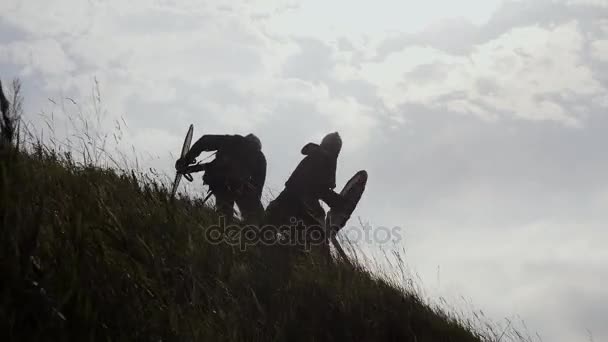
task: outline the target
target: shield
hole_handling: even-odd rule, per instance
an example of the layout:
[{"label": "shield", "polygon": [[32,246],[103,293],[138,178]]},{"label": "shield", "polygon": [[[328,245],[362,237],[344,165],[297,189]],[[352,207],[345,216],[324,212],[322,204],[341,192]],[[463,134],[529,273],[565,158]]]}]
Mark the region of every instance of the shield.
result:
[{"label": "shield", "polygon": [[[188,130],[182,146],[180,158],[183,158],[188,152],[190,148],[192,140],[193,132],[193,124],[191,124]],[[176,193],[181,180],[182,176],[186,176],[186,178],[191,177],[189,174],[185,174],[178,170],[175,177],[172,187],[171,195],[172,199]]]},{"label": "shield", "polygon": [[343,188],[340,193],[346,204],[338,210],[333,209],[328,212],[327,219],[329,225],[335,233],[344,227],[350,218],[362,196],[366,186],[368,176],[367,171],[363,170],[356,173],[346,184]]},{"label": "shield", "polygon": [[337,240],[336,237],[337,232],[344,227],[350,218],[362,196],[366,186],[368,175],[365,170],[361,170],[354,175],[346,184],[343,188],[340,194],[346,203],[338,210],[331,209],[328,213],[326,219],[326,231],[328,232],[330,240],[342,258],[346,261],[348,260],[344,251]]}]

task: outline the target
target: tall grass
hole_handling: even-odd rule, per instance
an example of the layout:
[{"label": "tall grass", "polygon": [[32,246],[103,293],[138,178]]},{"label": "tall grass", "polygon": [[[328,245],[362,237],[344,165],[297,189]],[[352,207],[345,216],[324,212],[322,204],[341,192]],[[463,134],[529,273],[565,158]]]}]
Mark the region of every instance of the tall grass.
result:
[{"label": "tall grass", "polygon": [[362,268],[323,262],[313,257],[292,258],[290,253],[278,246],[254,246],[244,251],[225,245],[214,245],[205,239],[205,229],[216,220],[215,212],[186,197],[170,202],[166,189],[152,182],[142,182],[129,174],[95,167],[75,164],[68,155],[60,156],[40,147],[29,153],[20,153],[16,159],[0,161],[1,230],[0,245],[0,273],[4,275],[0,287],[0,320],[6,340],[58,339],[79,340],[269,340],[356,340],[479,341],[479,336],[463,327],[459,322],[426,306],[414,295],[407,293],[372,275]]},{"label": "tall grass", "polygon": [[[256,341],[382,341],[507,341],[503,336],[490,334],[467,320],[425,302],[413,288],[374,274],[357,262],[353,266],[321,259],[314,255],[294,255],[286,246],[251,246],[245,251],[227,244],[212,244],[205,237],[208,227],[217,222],[217,214],[198,200],[186,197],[170,200],[167,189],[153,176],[101,164],[86,150],[82,158],[74,158],[72,151],[58,149],[36,140],[15,153],[13,158],[1,158],[0,164],[0,338],[4,341],[55,340]],[[98,148],[84,139],[83,148]]]}]

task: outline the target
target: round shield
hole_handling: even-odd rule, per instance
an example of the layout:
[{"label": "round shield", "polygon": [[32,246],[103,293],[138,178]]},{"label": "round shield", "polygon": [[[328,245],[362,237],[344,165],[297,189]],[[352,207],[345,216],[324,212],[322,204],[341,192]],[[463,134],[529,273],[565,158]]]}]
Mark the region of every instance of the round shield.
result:
[{"label": "round shield", "polygon": [[[181,151],[180,158],[183,158],[188,152],[190,148],[193,134],[193,124],[190,125],[183,143]],[[172,186],[171,197],[174,197],[176,193],[182,177],[183,173],[180,172],[176,172],[176,175]]]},{"label": "round shield", "polygon": [[354,175],[346,184],[341,191],[340,194],[347,203],[338,210],[333,209],[328,212],[327,219],[327,225],[332,228],[334,233],[338,231],[345,226],[347,221],[349,220],[364,192],[367,183],[368,175],[365,170],[361,170]]}]

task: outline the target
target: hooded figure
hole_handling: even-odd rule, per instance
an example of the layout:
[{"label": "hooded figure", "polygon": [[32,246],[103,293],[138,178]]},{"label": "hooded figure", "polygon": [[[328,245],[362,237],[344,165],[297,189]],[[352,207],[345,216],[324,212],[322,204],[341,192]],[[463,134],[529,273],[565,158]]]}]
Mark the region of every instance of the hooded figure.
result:
[{"label": "hooded figure", "polygon": [[192,163],[204,151],[217,151],[215,159],[202,168],[205,172],[203,179],[215,197],[217,210],[224,216],[227,221],[231,221],[233,217],[233,209],[235,202],[238,206],[244,219],[249,222],[255,223],[260,222],[264,214],[264,209],[261,203],[261,198],[266,176],[266,161],[259,138],[252,133],[246,136],[236,135],[204,135],[194,144],[184,158],[179,159],[176,163],[176,170],[182,170]]},{"label": "hooded figure", "polygon": [[278,227],[300,221],[307,227],[323,228],[325,221],[325,212],[318,200],[324,201],[331,208],[337,208],[344,204],[342,197],[334,191],[336,184],[335,179],[336,175],[337,159],[342,146],[340,135],[336,132],[326,135],[320,144],[309,143],[302,148],[301,153],[305,156],[293,172],[285,184],[285,188],[277,198],[270,203],[266,211],[266,223],[274,225]]}]

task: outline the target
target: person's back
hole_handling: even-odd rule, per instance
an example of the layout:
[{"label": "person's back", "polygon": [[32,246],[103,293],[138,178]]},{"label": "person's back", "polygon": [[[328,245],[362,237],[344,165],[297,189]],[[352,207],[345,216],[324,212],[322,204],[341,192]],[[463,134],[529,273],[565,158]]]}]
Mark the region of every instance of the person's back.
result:
[{"label": "person's back", "polygon": [[217,151],[214,160],[206,165],[203,179],[215,196],[218,209],[228,221],[232,218],[234,202],[238,205],[243,217],[249,221],[259,221],[263,216],[264,211],[261,201],[261,197],[266,175],[266,160],[261,148],[261,142],[255,135],[251,134],[244,136],[239,135],[205,135],[198,140],[183,159],[187,163],[193,161],[202,151]]},{"label": "person's back", "polygon": [[265,178],[266,168],[266,159],[259,146],[243,136],[235,135],[225,139],[218,147],[215,159],[208,166],[204,177],[205,183],[216,185],[222,184],[238,192],[242,187],[246,187],[255,193],[256,197],[261,198]]},{"label": "person's back", "polygon": [[313,143],[309,143],[302,148],[301,153],[306,156],[298,165],[285,184],[285,191],[290,192],[302,197],[320,198],[322,193],[328,189],[335,189],[335,177],[337,162],[337,156],[332,156],[319,145]]}]

